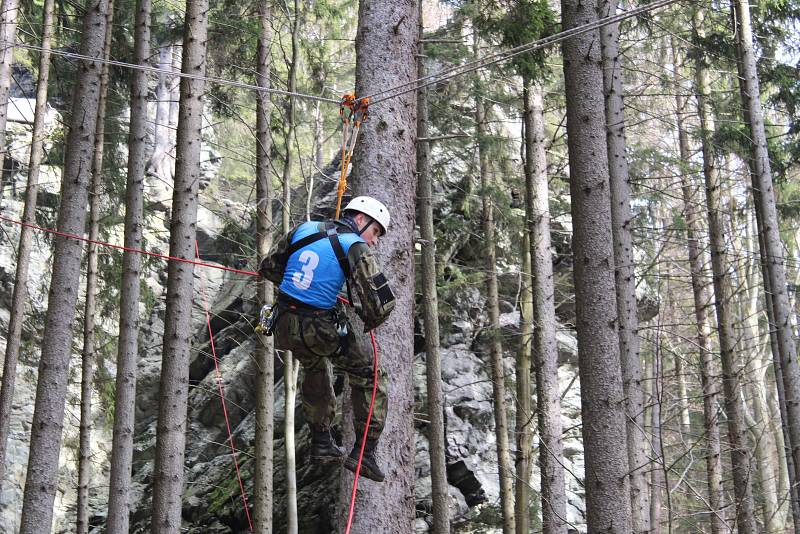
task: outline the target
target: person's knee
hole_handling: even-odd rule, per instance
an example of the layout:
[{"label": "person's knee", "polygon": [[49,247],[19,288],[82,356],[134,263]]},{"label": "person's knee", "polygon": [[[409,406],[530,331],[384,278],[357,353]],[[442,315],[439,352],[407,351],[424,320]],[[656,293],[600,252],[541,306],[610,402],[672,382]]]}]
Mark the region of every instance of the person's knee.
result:
[{"label": "person's knee", "polygon": [[[362,366],[350,369],[350,382],[352,387],[367,390],[371,390],[376,380],[375,372],[373,367]],[[383,369],[379,368],[377,378],[377,388],[380,392],[385,393],[388,382],[388,377],[386,373]]]}]

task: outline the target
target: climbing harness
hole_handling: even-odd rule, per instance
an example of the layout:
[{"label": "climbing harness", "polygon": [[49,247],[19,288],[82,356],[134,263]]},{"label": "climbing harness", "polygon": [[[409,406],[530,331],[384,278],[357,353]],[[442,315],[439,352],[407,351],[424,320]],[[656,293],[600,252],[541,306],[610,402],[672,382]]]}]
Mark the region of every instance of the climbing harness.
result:
[{"label": "climbing harness", "polygon": [[[345,94],[341,99],[339,112],[343,127],[343,139],[341,151],[341,172],[337,190],[337,201],[334,219],[338,219],[340,214],[343,195],[347,184],[346,180],[351,160],[358,136],[361,124],[368,119],[369,98],[365,98],[357,99],[354,94]],[[352,124],[352,132],[349,130]]]},{"label": "climbing harness", "polygon": [[[340,101],[340,116],[342,123],[343,137],[341,150],[340,175],[337,188],[337,199],[334,220],[340,219],[342,200],[347,184],[347,176],[361,125],[369,117],[369,98],[358,99],[354,94],[345,94]],[[322,230],[307,236],[290,245],[287,251],[286,260],[301,248],[327,237],[330,242],[345,277],[348,298],[338,297],[340,301],[351,306],[353,302],[350,285],[351,269],[341,244],[334,223],[328,223]],[[361,442],[361,447],[355,472],[345,534],[349,534],[352,527],[358,484],[369,427],[374,409],[378,379],[378,351],[374,331],[370,331],[374,357],[373,362],[373,386],[370,405]],[[268,335],[272,334],[281,305],[279,296],[279,304],[273,307],[263,306],[256,332]],[[346,322],[337,316],[336,321],[340,342],[337,353],[347,353],[347,331]]]},{"label": "climbing harness", "polygon": [[[346,187],[346,178],[361,125],[368,117],[368,98],[358,99],[349,93],[343,97],[340,104],[340,114],[343,124],[343,134],[341,174],[338,186],[335,218],[339,219],[342,198]],[[175,257],[90,239],[86,237],[38,226],[28,222],[13,219],[0,215],[0,220],[61,237],[85,242],[104,247],[161,258],[170,261],[176,261],[253,276],[261,276],[257,272],[235,269],[199,261],[199,245],[195,242],[196,259]],[[201,292],[212,354],[215,365],[217,383],[228,435],[228,441],[231,451],[244,509],[250,532],[254,531],[246,492],[242,478],[235,444],[226,405],[222,376],[219,367],[209,309],[205,293],[205,279],[200,275]],[[349,534],[352,527],[358,484],[369,427],[374,410],[378,378],[378,352],[374,331],[370,331],[374,357],[373,368],[374,375],[371,399],[354,478],[345,534]],[[348,299],[337,297],[342,302],[351,306],[352,299],[349,285],[350,267],[333,223],[327,223],[323,230],[299,240],[289,248],[289,256],[304,246],[321,239],[328,238],[348,283]],[[255,331],[260,334],[271,335],[278,317],[280,305],[262,307]],[[336,324],[341,340],[347,337],[346,322],[337,316]],[[346,352],[346,345],[340,345],[339,352]]]}]

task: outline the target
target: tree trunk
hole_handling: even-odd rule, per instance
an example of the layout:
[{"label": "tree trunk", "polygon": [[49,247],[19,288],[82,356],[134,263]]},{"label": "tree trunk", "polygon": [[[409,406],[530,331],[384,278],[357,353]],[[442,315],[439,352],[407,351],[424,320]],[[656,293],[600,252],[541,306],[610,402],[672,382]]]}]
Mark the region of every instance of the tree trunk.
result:
[{"label": "tree trunk", "polygon": [[[433,534],[450,534],[449,512],[449,489],[446,470],[444,419],[444,406],[441,374],[436,265],[436,247],[433,214],[432,189],[429,160],[430,146],[428,141],[418,141],[416,159],[418,186],[418,215],[421,241],[421,281],[425,338],[426,386],[429,422],[427,426],[431,469],[432,529]],[[428,139],[428,115],[427,90],[423,89],[417,92],[417,139]],[[426,76],[424,45],[421,41],[418,46],[417,69],[418,79]],[[418,37],[422,40],[424,27],[422,2],[419,2]]]},{"label": "tree trunk", "polygon": [[674,374],[677,387],[677,398],[679,409],[680,431],[687,435],[691,432],[691,427],[688,393],[686,379],[686,371],[684,368],[684,363],[681,355],[676,355],[674,359]]},{"label": "tree trunk", "polygon": [[[712,137],[715,130],[714,119],[709,104],[710,86],[709,75],[703,58],[698,56],[696,71],[697,93],[703,155],[703,169],[706,191],[706,203],[712,264],[714,292],[723,376],[723,387],[730,445],[738,532],[742,534],[756,533],[753,498],[750,477],[750,457],[740,399],[741,387],[739,380],[742,371],[740,362],[737,356],[736,337],[733,329],[732,292],[728,259],[720,210],[721,206],[720,196],[721,180],[716,163]],[[700,39],[705,35],[703,10],[695,8],[693,19],[694,30]]]},{"label": "tree trunk", "polygon": [[4,163],[6,152],[6,133],[8,105],[12,73],[13,53],[15,45],[20,0],[3,0],[0,10],[0,201],[3,197],[4,191]]},{"label": "tree trunk", "polygon": [[[376,333],[380,360],[385,369],[389,370],[388,415],[377,453],[389,477],[381,484],[361,483],[369,490],[360,495],[355,512],[353,532],[410,532],[414,516],[414,434],[411,414],[414,400],[412,379],[414,292],[414,257],[409,251],[413,250],[416,180],[414,176],[416,108],[414,94],[406,94],[371,109],[371,118],[362,125],[354,156],[353,193],[372,195],[392,208],[392,224],[375,253],[395,294],[396,306],[390,318]],[[417,3],[410,0],[362,0],[359,4],[359,15],[356,39],[356,95],[365,96],[415,79],[418,24]],[[343,504],[349,503],[351,476],[345,476],[341,498]]]},{"label": "tree trunk", "polygon": [[515,422],[516,450],[514,462],[515,481],[514,486],[514,512],[516,534],[530,533],[531,527],[530,507],[532,480],[532,452],[534,417],[531,383],[533,332],[532,264],[530,250],[530,235],[527,226],[523,228],[519,251],[522,258],[519,305],[520,315],[520,328],[519,345],[515,362],[515,371],[516,415]]},{"label": "tree trunk", "polygon": [[[181,526],[181,511],[189,370],[189,360],[192,336],[191,319],[194,273],[193,265],[174,261],[169,262],[159,399],[159,408],[155,460],[151,531],[157,534],[177,534]],[[193,258],[195,246],[203,107],[204,80],[199,78],[182,78],[177,137],[175,176],[170,231],[170,257]],[[183,73],[205,76],[208,0],[187,0],[186,8],[182,68]]]},{"label": "tree trunk", "polygon": [[[619,38],[619,24],[609,24],[600,31],[603,68],[607,149],[610,180],[611,211],[613,236],[620,358],[625,400],[628,460],[630,472],[632,527],[634,533],[645,533],[650,529],[646,469],[648,464],[646,447],[648,439],[644,432],[643,418],[644,408],[642,386],[636,291],[635,264],[631,232],[630,183],[626,153],[625,124],[622,82],[622,70],[618,46]],[[601,17],[615,16],[619,0],[603,0],[600,7]]]},{"label": "tree trunk", "polygon": [[[294,358],[291,351],[284,351],[284,387],[285,409],[284,426],[286,462],[287,498],[287,533],[296,534],[298,522],[297,513],[297,488],[295,450],[295,413],[299,364]],[[293,146],[295,134],[296,100],[293,96],[288,96],[287,127],[285,141],[285,158],[283,172],[283,234],[289,232],[291,225],[291,184],[293,160]],[[294,0],[291,40],[291,56],[288,68],[288,92],[296,92],[297,74],[300,58],[299,53],[299,43],[300,5],[299,0]]]},{"label": "tree trunk", "polygon": [[[772,534],[784,532],[785,519],[779,509],[779,498],[777,484],[778,477],[777,456],[774,440],[768,422],[768,411],[765,398],[764,365],[756,347],[750,347],[743,352],[750,358],[748,365],[748,376],[754,381],[746,389],[748,398],[752,399],[752,413],[749,412],[747,404],[745,404],[745,416],[748,428],[754,444],[754,455],[756,462],[756,472],[758,476],[762,506],[761,512],[764,528],[763,533]],[[754,325],[748,325],[745,329],[745,335],[750,334],[756,335],[757,330],[752,329]],[[751,320],[758,317],[754,315],[747,318]]]},{"label": "tree trunk", "polygon": [[565,475],[562,457],[563,453],[560,391],[558,376],[557,325],[555,313],[553,268],[550,229],[550,219],[542,87],[528,80],[524,80],[525,116],[525,162],[527,230],[530,236],[530,250],[532,274],[533,316],[536,326],[533,333],[533,349],[536,373],[538,425],[540,438],[539,461],[541,476],[542,527],[544,534],[566,534],[566,508]]},{"label": "tree trunk", "polygon": [[684,125],[685,101],[683,94],[684,89],[679,85],[679,62],[676,45],[673,38],[671,45],[675,67],[676,120],[682,169],[681,180],[684,209],[695,322],[696,326],[696,345],[700,353],[700,371],[703,394],[704,437],[706,444],[705,456],[711,533],[720,534],[730,530],[725,522],[722,477],[721,450],[718,413],[719,372],[713,358],[710,342],[710,329],[706,308],[710,300],[707,289],[707,272],[704,266],[706,262],[699,240],[702,230],[699,221],[699,215],[693,192],[695,188],[691,171],[691,153],[688,133]]},{"label": "tree trunk", "polygon": [[[735,16],[740,90],[744,119],[750,129],[753,194],[758,214],[759,231],[763,235],[765,274],[769,278],[774,322],[780,356],[786,406],[789,440],[795,472],[794,477],[795,485],[800,479],[800,366],[797,360],[795,343],[793,335],[786,279],[784,249],[781,241],[763,115],[753,42],[749,0],[734,0],[732,4]],[[795,531],[800,531],[799,518],[795,517]]]},{"label": "tree trunk", "polygon": [[[736,269],[739,275],[738,316],[742,318],[740,325],[746,373],[749,379],[745,387],[745,398],[750,399],[752,414],[744,402],[745,416],[754,447],[755,466],[759,481],[764,532],[770,534],[782,532],[785,521],[779,509],[777,451],[772,431],[769,424],[769,411],[766,394],[767,386],[766,380],[767,360],[761,356],[770,332],[762,332],[759,322],[760,315],[759,310],[760,290],[755,279],[756,266],[753,235],[757,232],[752,211],[746,205],[743,217],[737,219],[736,198],[730,195],[731,229],[729,233],[737,260]],[[734,175],[735,169],[729,164],[728,175]]]},{"label": "tree trunk", "polygon": [[[631,532],[631,518],[624,397],[620,363],[620,353],[616,314],[615,275],[603,94],[603,82],[598,31],[593,31],[563,42],[572,219],[574,227],[573,234],[574,276],[582,406],[582,430],[585,452],[587,519],[589,532]],[[575,0],[562,0],[562,28],[566,30],[596,21],[598,13],[594,4]]]},{"label": "tree trunk", "polygon": [[[89,534],[89,488],[91,480],[91,442],[92,416],[91,407],[95,361],[95,320],[98,279],[98,247],[95,243],[99,237],[100,196],[102,192],[103,160],[109,65],[105,63],[100,67],[101,71],[92,168],[92,177],[89,195],[89,240],[87,258],[86,285],[83,338],[79,446],[77,516],[76,527],[77,534]],[[108,59],[110,55],[112,32],[114,1],[109,0],[102,58]]]},{"label": "tree trunk", "polygon": [[[292,96],[287,96],[286,118],[285,157],[283,172],[283,205],[282,209],[283,223],[283,232],[289,232],[291,225],[291,197],[292,159],[292,151],[294,139],[296,108],[296,99]],[[300,13],[299,0],[294,0],[294,16],[292,20],[291,47],[291,56],[287,66],[288,70],[287,90],[291,93],[295,93],[297,86],[297,74],[299,58],[299,29]]]},{"label": "tree trunk", "polygon": [[[776,388],[768,390],[768,394],[770,410],[770,420],[778,447],[778,455],[781,466],[779,483],[781,495],[788,496],[793,523],[796,533],[800,522],[800,488],[796,483],[795,468],[791,450],[789,445],[790,441],[787,406],[785,400],[784,383],[779,344],[775,323],[771,289],[764,259],[766,258],[763,233],[758,231],[760,265],[762,276],[769,335],[771,355]],[[754,210],[757,221],[760,217],[757,201],[754,201]]]},{"label": "tree trunk", "polygon": [[179,93],[180,77],[166,74],[165,71],[174,71],[175,60],[181,56],[180,52],[176,51],[177,45],[170,43],[161,45],[158,49],[158,66],[160,70],[155,90],[155,100],[156,108],[154,130],[153,151],[146,167],[146,174],[152,176],[150,180],[150,196],[165,203],[168,196],[168,184],[173,180],[174,174],[175,140],[176,120],[172,111],[175,106],[173,102],[179,99]]},{"label": "tree trunk", "polygon": [[315,168],[316,172],[321,172],[325,165],[326,157],[325,159],[324,140],[324,120],[321,102],[317,102],[315,105],[314,126],[314,154]]},{"label": "tree trunk", "polygon": [[[781,494],[788,497],[796,533],[800,522],[800,487],[796,482],[796,473],[791,449],[789,445],[790,439],[788,417],[779,343],[778,338],[771,289],[765,261],[766,256],[763,233],[758,231],[760,265],[763,283],[763,289],[768,326],[770,346],[772,357],[773,370],[775,377],[775,389],[770,391],[770,397],[774,397],[775,402],[770,404],[771,420],[776,436],[775,438],[780,447],[778,452],[781,464],[780,478]],[[761,218],[758,201],[754,199],[754,210],[757,221]],[[752,176],[753,170],[752,160],[747,162]],[[754,190],[754,196],[758,193]]]},{"label": "tree trunk", "polygon": [[292,356],[291,351],[284,351],[284,388],[285,394],[284,441],[286,460],[286,475],[287,485],[286,490],[287,514],[287,534],[298,534],[297,491],[295,433],[295,402],[297,395],[297,385],[299,370],[299,363]]},{"label": "tree trunk", "polygon": [[[475,97],[475,116],[482,203],[482,227],[485,246],[484,257],[486,273],[486,304],[488,309],[487,342],[489,346],[489,360],[491,367],[495,427],[503,534],[513,534],[515,530],[513,487],[514,474],[511,465],[509,449],[509,433],[506,409],[505,371],[503,360],[503,351],[499,318],[499,301],[496,270],[496,257],[494,207],[491,190],[494,184],[489,162],[487,115],[484,101],[481,95],[483,89],[480,84],[476,84]],[[475,51],[477,57],[478,43],[476,38]]]},{"label": "tree trunk", "polygon": [[[120,300],[119,339],[118,343],[115,405],[107,527],[108,534],[127,534],[129,530],[130,501],[137,366],[141,260],[140,254],[126,251],[123,255]],[[143,194],[146,157],[148,78],[146,71],[134,70],[131,79],[131,109],[128,142],[128,166],[125,203],[125,225],[124,244],[127,249],[140,249],[143,241]],[[137,0],[135,24],[134,62],[141,65],[148,63],[150,51],[151,0]]]},{"label": "tree trunk", "polygon": [[[255,471],[254,484],[255,500],[253,505],[256,532],[267,534],[272,532],[273,457],[274,415],[274,342],[271,336],[257,335],[256,356],[258,371],[256,386],[256,408]],[[271,101],[269,93],[261,91],[256,94],[256,203],[257,255],[259,259],[265,257],[272,245],[274,230],[272,207],[272,189],[270,171],[271,136],[270,131],[270,111]],[[260,30],[257,63],[257,84],[264,89],[270,88],[271,61],[270,52],[272,38],[270,2],[260,2],[259,7]],[[258,282],[257,293],[260,306],[273,305],[273,284],[261,277]]]},{"label": "tree trunk", "polygon": [[[41,348],[37,388],[20,530],[20,534],[38,534],[51,529],[54,499],[58,483],[58,465],[72,341],[72,323],[74,318],[80,274],[82,243],[76,240],[58,236],[55,241],[51,282]],[[81,61],[79,65],[78,79],[73,98],[71,126],[66,145],[68,149],[63,171],[61,198],[57,226],[61,232],[82,235],[84,231],[94,138],[98,108],[100,65],[90,61]],[[107,10],[107,0],[92,0],[86,3],[81,54],[98,58],[102,52],[105,34]]]},{"label": "tree trunk", "polygon": [[[14,286],[11,303],[3,368],[2,385],[0,389],[0,481],[4,480],[7,445],[14,394],[17,366],[20,348],[22,328],[25,318],[28,284],[28,275],[32,245],[33,230],[26,226],[21,226]],[[41,52],[37,85],[35,110],[29,166],[22,221],[29,224],[35,224],[35,214],[37,201],[39,172],[44,151],[44,122],[47,112],[47,91],[49,77],[53,23],[54,0],[45,0],[43,11]]]},{"label": "tree trunk", "polygon": [[662,431],[661,396],[663,385],[660,362],[661,354],[659,347],[655,344],[652,357],[647,358],[647,396],[649,400],[649,426],[652,436],[651,446],[653,451],[653,466],[650,470],[649,522],[651,529],[650,534],[661,534],[661,519],[662,505],[665,481],[664,470],[664,459],[662,453]]}]

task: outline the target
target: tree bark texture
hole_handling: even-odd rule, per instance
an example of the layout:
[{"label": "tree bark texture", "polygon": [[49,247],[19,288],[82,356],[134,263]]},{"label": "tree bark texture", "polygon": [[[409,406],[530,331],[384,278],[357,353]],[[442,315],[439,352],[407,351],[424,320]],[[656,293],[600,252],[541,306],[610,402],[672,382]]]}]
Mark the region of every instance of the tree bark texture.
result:
[{"label": "tree bark texture", "polygon": [[298,492],[296,469],[296,447],[295,420],[298,376],[300,364],[292,356],[290,351],[284,351],[284,389],[285,393],[284,442],[286,473],[286,502],[287,534],[297,534],[298,527],[297,490]]},{"label": "tree bark texture", "polygon": [[681,183],[689,264],[696,329],[696,345],[700,353],[700,364],[699,368],[703,393],[703,415],[705,448],[706,476],[708,491],[709,515],[711,534],[721,534],[730,530],[726,524],[724,512],[723,478],[718,410],[720,384],[718,366],[714,360],[710,341],[711,335],[707,311],[707,307],[710,300],[707,289],[708,274],[705,266],[706,262],[700,242],[702,231],[696,199],[695,186],[691,169],[691,153],[689,136],[684,123],[686,102],[679,81],[677,49],[673,40],[673,61],[676,66],[675,80],[676,106],[676,121],[681,161],[683,165],[681,176]]},{"label": "tree bark texture", "polygon": [[[181,505],[184,475],[183,471],[189,373],[189,360],[192,336],[191,319],[194,271],[193,265],[181,262],[169,262],[161,374],[160,382],[151,530],[158,534],[178,534],[181,526]],[[189,259],[194,256],[195,244],[202,130],[203,96],[205,85],[202,79],[182,78],[178,125],[169,256]],[[182,72],[201,76],[205,76],[208,0],[187,0],[185,21]]]},{"label": "tree bark texture", "polygon": [[514,461],[515,480],[514,485],[514,503],[515,529],[517,534],[530,532],[531,515],[530,511],[532,467],[532,452],[534,417],[533,397],[531,386],[533,331],[533,302],[529,229],[525,226],[520,244],[520,254],[522,258],[519,305],[520,315],[520,328],[519,345],[515,362],[515,391],[516,401],[515,434],[516,438],[515,443],[516,449]]},{"label": "tree bark texture", "polygon": [[[611,211],[614,249],[615,273],[621,368],[625,398],[628,461],[630,469],[632,528],[634,533],[646,533],[649,529],[649,511],[646,472],[648,462],[646,449],[648,440],[644,430],[644,401],[642,389],[640,346],[637,309],[635,269],[631,224],[633,217],[630,205],[630,181],[627,162],[621,60],[619,52],[619,24],[609,24],[600,30],[605,101],[606,134],[610,180]],[[601,17],[615,16],[619,0],[602,0],[600,8]]]},{"label": "tree bark texture", "polygon": [[[721,181],[712,138],[715,129],[714,118],[709,104],[710,86],[709,76],[704,58],[698,57],[695,74],[702,145],[706,199],[715,302],[723,377],[723,387],[732,465],[738,534],[748,534],[756,532],[753,497],[750,477],[751,461],[746,435],[746,430],[741,404],[741,389],[740,378],[742,374],[741,362],[737,356],[737,346],[735,333],[733,329],[732,290],[730,276],[730,264],[728,259],[721,215]],[[694,30],[699,38],[704,36],[704,14],[700,8],[695,8],[693,19]]]},{"label": "tree bark texture", "polygon": [[[775,377],[775,389],[771,391],[770,397],[774,396],[775,403],[770,403],[771,423],[775,431],[775,439],[779,446],[778,452],[781,464],[780,479],[781,494],[786,495],[790,492],[789,501],[795,533],[799,532],[800,526],[800,489],[796,482],[795,467],[791,449],[789,445],[790,441],[787,406],[785,400],[785,393],[779,342],[775,325],[772,293],[764,259],[766,257],[763,232],[758,231],[760,258],[760,265],[762,276],[766,313],[768,321],[769,338],[772,357],[773,370]],[[754,210],[757,220],[761,217],[757,201],[754,201]],[[752,174],[752,162],[747,162],[751,167]],[[777,403],[777,414],[774,408]]]},{"label": "tree bark texture", "polygon": [[[533,429],[534,422],[533,401],[531,386],[531,380],[533,345],[533,311],[532,266],[530,243],[530,231],[527,224],[523,227],[519,252],[522,260],[519,291],[520,334],[515,365],[515,394],[516,398],[515,443],[516,449],[514,463],[516,477],[514,487],[514,501],[515,529],[518,534],[529,532],[531,520],[530,513]],[[527,122],[522,121],[522,150],[524,154]],[[524,83],[523,110],[527,110],[528,83]],[[526,185],[532,178],[525,174]],[[526,211],[528,207],[527,201],[525,205]],[[527,163],[527,153],[524,159]]]},{"label": "tree bark texture", "polygon": [[[421,274],[426,363],[426,385],[429,422],[427,426],[431,469],[432,529],[433,534],[450,534],[449,508],[449,487],[447,479],[445,451],[444,408],[441,373],[438,304],[436,281],[436,245],[433,216],[432,179],[430,172],[430,141],[417,141],[416,159],[418,186],[418,219],[421,240]],[[417,92],[417,139],[428,138],[428,113],[427,90],[423,89]],[[417,76],[422,79],[426,74],[424,46],[420,41],[417,62]],[[424,27],[422,2],[418,2],[418,36],[422,40]]]},{"label": "tree bark texture", "polygon": [[3,186],[4,170],[2,170],[6,151],[6,133],[8,105],[12,73],[13,53],[15,45],[19,11],[20,0],[3,0],[0,10],[0,200],[4,193]]},{"label": "tree bark texture", "polygon": [[[297,533],[297,483],[295,454],[295,421],[297,386],[299,363],[294,358],[291,351],[283,351],[283,357],[285,413],[284,424],[286,467],[287,533],[293,534]],[[291,185],[293,162],[293,149],[295,137],[296,98],[289,95],[287,103],[287,125],[285,141],[285,157],[283,171],[283,205],[282,214],[283,226],[282,230],[284,234],[291,230]],[[300,59],[299,44],[299,34],[301,11],[299,0],[294,0],[291,39],[291,55],[288,67],[288,92],[295,92],[297,85],[297,74]]]},{"label": "tree bark texture", "polygon": [[541,476],[542,526],[543,534],[566,534],[566,507],[565,476],[562,457],[563,452],[560,389],[558,378],[557,325],[555,312],[553,267],[550,228],[549,191],[548,185],[544,122],[543,96],[541,86],[528,82],[524,86],[525,112],[524,118],[525,131],[526,214],[531,256],[534,332],[533,343],[537,389],[537,405],[539,437],[539,463]]},{"label": "tree bark texture", "polygon": [[[258,371],[256,386],[256,437],[255,441],[254,516],[256,532],[268,534],[272,532],[273,457],[274,415],[274,343],[272,337],[257,335],[256,356]],[[265,257],[271,247],[275,230],[272,211],[272,190],[270,170],[270,153],[272,142],[270,131],[270,111],[271,101],[269,93],[261,91],[256,94],[256,204],[257,250],[258,259]],[[257,84],[264,89],[270,88],[271,61],[270,50],[272,39],[271,19],[272,15],[269,2],[260,2],[259,7],[260,28],[257,61]],[[258,282],[257,293],[260,306],[273,305],[273,284],[262,277]]]},{"label": "tree bark texture", "polygon": [[[108,534],[125,534],[129,531],[130,497],[137,368],[141,259],[139,254],[126,251],[123,255],[120,300],[119,336],[117,356],[116,390],[107,526]],[[141,248],[143,239],[143,195],[146,158],[148,77],[144,71],[134,70],[131,79],[131,115],[128,139],[128,171],[126,180],[124,244],[126,248]],[[134,62],[143,65],[149,61],[150,49],[151,0],[137,0],[135,16]]]},{"label": "tree bark texture", "polygon": [[510,454],[508,420],[506,410],[505,370],[503,360],[503,350],[499,318],[499,301],[496,268],[496,257],[494,207],[491,190],[494,184],[489,163],[489,149],[487,145],[488,129],[485,103],[481,94],[482,89],[478,83],[475,94],[475,117],[478,145],[479,170],[482,193],[482,219],[483,239],[485,244],[484,257],[486,273],[486,304],[488,311],[487,338],[489,363],[491,368],[498,471],[503,534],[513,534],[515,530],[513,488],[514,473],[511,467]]},{"label": "tree bark texture", "polygon": [[[414,516],[414,435],[411,415],[414,403],[412,377],[414,293],[414,259],[412,254],[415,216],[415,150],[416,102],[412,92],[371,107],[370,118],[362,126],[354,156],[353,194],[369,194],[391,207],[392,224],[375,253],[395,294],[396,306],[387,322],[376,330],[380,362],[389,373],[388,416],[377,453],[387,475],[387,480],[380,484],[361,481],[361,488],[368,484],[368,490],[361,494],[355,512],[354,531],[409,532]],[[417,23],[417,3],[412,0],[364,0],[359,3],[359,15],[356,42],[356,91],[358,96],[366,96],[412,80],[416,77]],[[349,487],[342,492],[341,501],[349,502]],[[345,475],[345,484],[353,479]]]},{"label": "tree bark texture", "polygon": [[765,533],[772,534],[783,532],[784,520],[779,509],[777,454],[773,435],[769,426],[769,414],[766,395],[766,372],[768,365],[762,356],[768,332],[762,332],[759,323],[760,316],[759,311],[760,290],[755,280],[755,266],[752,260],[753,238],[755,227],[751,210],[747,207],[741,221],[736,216],[737,210],[734,205],[735,199],[732,194],[731,199],[732,227],[730,231],[737,259],[736,269],[740,276],[740,290],[737,295],[738,299],[738,316],[744,319],[740,323],[740,331],[743,347],[742,353],[746,359],[745,368],[749,380],[745,387],[745,398],[750,399],[750,403],[744,403],[744,414],[754,447],[754,457],[760,490],[762,523]]},{"label": "tree bark texture", "polygon": [[[283,195],[282,215],[283,219],[283,233],[288,232],[291,227],[291,183],[293,163],[292,152],[295,134],[296,98],[288,95],[286,106],[286,118],[285,157],[282,177]],[[299,43],[300,2],[295,0],[292,22],[291,45],[291,55],[287,66],[288,70],[287,90],[291,93],[295,92],[297,87],[297,72],[300,58]]]},{"label": "tree bark texture", "polygon": [[[98,282],[98,247],[95,243],[99,237],[100,197],[102,193],[103,171],[103,156],[105,136],[105,122],[109,73],[109,65],[105,62],[101,67],[100,85],[92,167],[92,177],[89,195],[89,238],[91,242],[87,245],[86,289],[84,311],[83,346],[82,351],[79,444],[77,518],[76,525],[78,534],[89,534],[89,499],[91,475],[91,447],[92,413],[91,406],[96,355],[95,346],[95,320]],[[108,59],[110,55],[112,32],[114,1],[109,0],[102,58]]]},{"label": "tree bark texture", "polygon": [[[777,213],[760,92],[753,41],[749,0],[734,0],[732,4],[735,17],[740,91],[744,118],[750,130],[753,197],[757,207],[759,230],[763,236],[765,273],[769,278],[769,285],[783,378],[790,448],[795,469],[794,478],[795,485],[800,479],[800,398],[800,365],[797,360],[785,270],[785,255],[780,236]],[[800,525],[795,525],[795,530],[800,529]]]},{"label": "tree bark texture", "polygon": [[[38,374],[38,378],[20,530],[20,534],[38,534],[51,529],[54,500],[58,482],[58,462],[69,373],[69,361],[72,343],[72,323],[74,318],[80,274],[82,243],[65,237],[56,237],[52,272]],[[67,141],[68,149],[64,165],[57,227],[61,232],[83,235],[86,218],[86,210],[98,106],[101,65],[90,61],[81,61],[78,67],[78,79],[73,96],[71,126]],[[106,0],[91,0],[86,3],[81,54],[92,57],[99,57],[103,49],[108,4]]]},{"label": "tree bark texture", "polygon": [[159,70],[158,79],[155,90],[156,111],[154,128],[153,151],[146,166],[146,174],[151,176],[149,187],[153,190],[149,193],[156,199],[166,202],[168,189],[166,185],[172,181],[174,174],[176,120],[172,111],[174,107],[173,102],[179,99],[179,93],[180,77],[166,74],[166,72],[175,70],[175,63],[181,56],[181,50],[175,43],[170,42],[161,44],[158,48],[158,66]]},{"label": "tree bark texture", "polygon": [[650,472],[649,520],[652,534],[661,534],[662,505],[664,500],[664,495],[670,495],[665,491],[668,481],[668,470],[665,463],[663,440],[663,419],[662,414],[664,385],[663,374],[663,358],[661,346],[661,333],[662,326],[659,314],[659,321],[656,328],[656,337],[653,343],[652,355],[648,360],[648,394],[650,410],[650,420],[652,456],[653,467]]},{"label": "tree bark texture", "polygon": [[[567,126],[570,172],[570,185],[573,234],[574,275],[582,407],[582,429],[585,451],[585,476],[588,530],[594,533],[626,533],[631,531],[631,517],[624,396],[620,364],[614,260],[603,94],[603,80],[599,33],[595,31],[562,42],[567,108]],[[566,30],[596,21],[598,13],[594,4],[573,0],[562,0],[562,28]]]},{"label": "tree bark texture", "polygon": [[[11,303],[3,370],[2,384],[0,388],[0,482],[5,478],[5,462],[13,401],[22,330],[27,302],[28,278],[33,232],[30,227],[22,226],[17,253],[17,266]],[[38,75],[31,150],[29,158],[29,167],[22,219],[25,223],[34,224],[39,184],[39,175],[44,149],[44,122],[47,112],[47,93],[49,76],[53,27],[54,0],[45,0],[43,8],[41,52]]]}]

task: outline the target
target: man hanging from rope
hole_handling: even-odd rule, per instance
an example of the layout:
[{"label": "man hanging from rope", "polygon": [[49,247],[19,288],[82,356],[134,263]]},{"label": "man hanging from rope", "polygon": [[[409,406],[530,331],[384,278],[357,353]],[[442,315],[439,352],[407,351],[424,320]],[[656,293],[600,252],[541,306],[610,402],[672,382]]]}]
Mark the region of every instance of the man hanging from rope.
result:
[{"label": "man hanging from rope", "polygon": [[[337,305],[338,294],[346,282],[349,301],[353,302],[351,287],[359,299],[354,309],[364,323],[366,333],[384,322],[395,305],[394,295],[370,250],[387,231],[390,220],[388,209],[376,199],[360,195],[346,205],[341,219],[333,222],[312,221],[301,224],[277,242],[260,265],[259,274],[279,285],[277,304],[268,323],[275,336],[277,350],[291,350],[305,370],[301,388],[303,406],[311,431],[311,460],[321,462],[344,461],[345,467],[356,472],[373,389],[373,354],[362,349],[341,305]],[[349,375],[352,392],[356,442],[349,456],[335,442],[331,433],[331,423],[335,415],[335,396],[329,362]],[[375,451],[387,414],[387,374],[379,368],[373,413],[370,420],[361,468],[361,475],[379,482],[385,479],[375,457]]]}]

